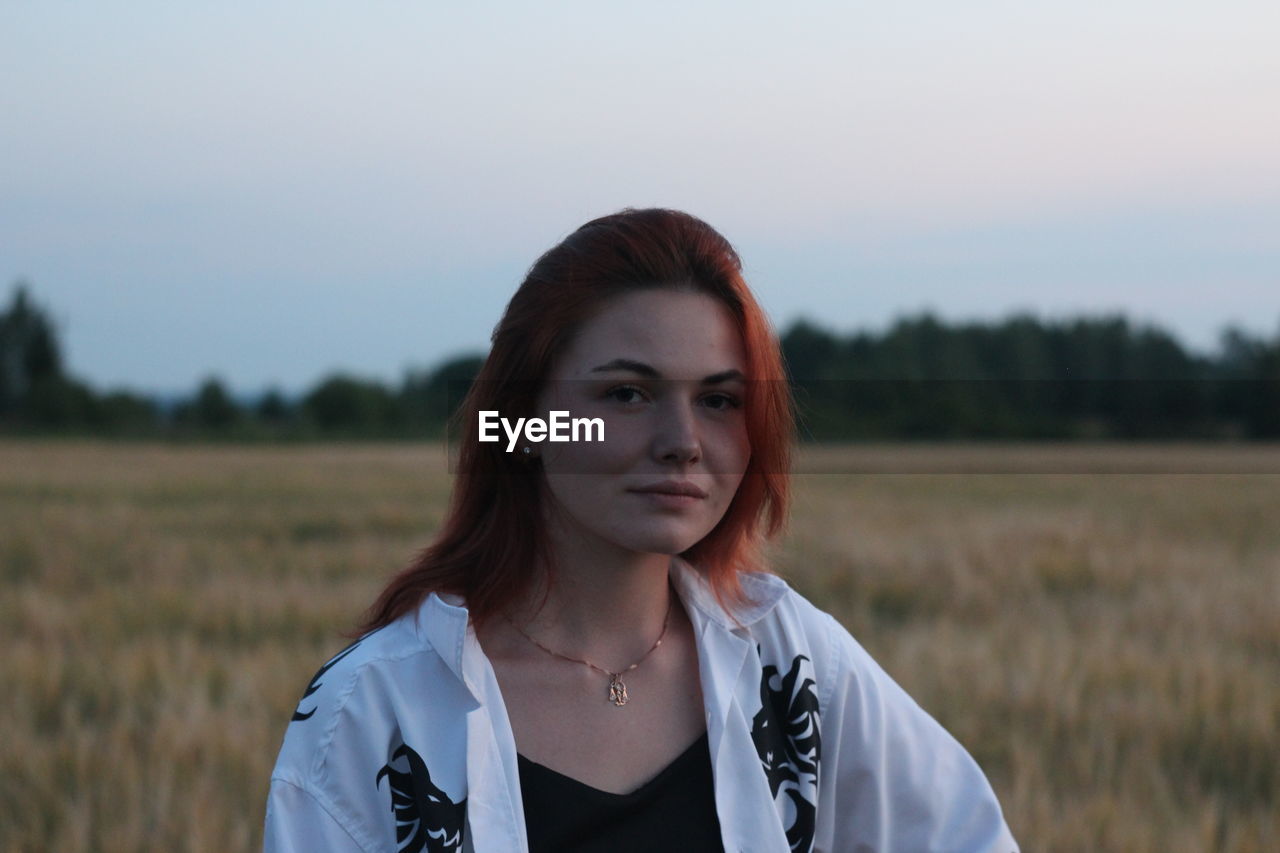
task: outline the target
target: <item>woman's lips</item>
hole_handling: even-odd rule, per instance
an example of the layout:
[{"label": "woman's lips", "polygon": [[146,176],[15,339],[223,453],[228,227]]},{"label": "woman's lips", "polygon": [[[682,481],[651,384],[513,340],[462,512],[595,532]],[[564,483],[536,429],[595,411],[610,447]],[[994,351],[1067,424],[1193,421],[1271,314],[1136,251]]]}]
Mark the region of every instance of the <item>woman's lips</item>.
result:
[{"label": "woman's lips", "polygon": [[664,509],[682,509],[690,507],[705,499],[708,495],[704,490],[692,483],[679,481],[662,481],[629,490],[643,498],[651,504]]},{"label": "woman's lips", "polygon": [[681,509],[693,506],[704,499],[690,495],[666,493],[660,492],[634,492],[640,497],[661,508],[674,509]]},{"label": "woman's lips", "polygon": [[631,490],[638,493],[688,497],[702,499],[707,497],[707,493],[701,488],[692,482],[671,480],[648,484],[644,486],[637,487]]}]

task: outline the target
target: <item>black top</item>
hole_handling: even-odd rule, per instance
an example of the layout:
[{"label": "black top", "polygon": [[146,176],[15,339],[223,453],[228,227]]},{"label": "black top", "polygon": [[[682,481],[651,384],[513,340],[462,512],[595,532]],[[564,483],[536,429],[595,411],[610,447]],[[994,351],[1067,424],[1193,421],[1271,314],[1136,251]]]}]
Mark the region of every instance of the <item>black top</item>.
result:
[{"label": "black top", "polygon": [[655,777],[631,793],[617,794],[601,791],[518,755],[520,784],[531,853],[649,853],[654,850],[678,850],[684,853],[724,853],[716,809],[708,737],[705,733]]}]

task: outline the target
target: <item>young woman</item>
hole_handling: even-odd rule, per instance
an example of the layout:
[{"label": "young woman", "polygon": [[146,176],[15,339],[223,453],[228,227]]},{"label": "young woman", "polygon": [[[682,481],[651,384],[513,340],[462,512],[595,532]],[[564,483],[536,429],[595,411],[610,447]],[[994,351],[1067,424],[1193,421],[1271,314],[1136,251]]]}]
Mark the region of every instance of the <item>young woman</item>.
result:
[{"label": "young woman", "polygon": [[[760,566],[761,541],[780,532],[787,507],[791,406],[779,348],[744,281],[736,252],[711,226],[682,212],[631,209],[589,222],[536,261],[494,332],[492,350],[461,411],[464,427],[450,512],[435,542],[382,592],[358,641],[320,668],[293,716],[272,778],[266,823],[267,851],[829,851],[1015,851],[990,785],[968,754],[882,671],[842,627]],[[520,418],[554,422],[556,412],[583,424],[576,441],[537,440],[543,433],[511,428]],[[482,441],[481,415],[507,422],[496,441]]]}]

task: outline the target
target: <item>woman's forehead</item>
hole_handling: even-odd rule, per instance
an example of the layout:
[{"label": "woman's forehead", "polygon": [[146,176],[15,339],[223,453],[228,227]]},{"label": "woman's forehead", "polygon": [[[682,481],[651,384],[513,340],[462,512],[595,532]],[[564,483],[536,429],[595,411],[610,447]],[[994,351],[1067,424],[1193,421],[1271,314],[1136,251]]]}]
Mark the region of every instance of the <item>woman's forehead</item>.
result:
[{"label": "woman's forehead", "polygon": [[745,372],[743,344],[734,316],[719,300],[702,293],[665,290],[646,290],[614,298],[581,326],[561,356],[558,373],[568,372],[582,379],[607,364],[622,369],[630,365],[646,365],[665,378],[701,378],[707,375],[735,370]]}]

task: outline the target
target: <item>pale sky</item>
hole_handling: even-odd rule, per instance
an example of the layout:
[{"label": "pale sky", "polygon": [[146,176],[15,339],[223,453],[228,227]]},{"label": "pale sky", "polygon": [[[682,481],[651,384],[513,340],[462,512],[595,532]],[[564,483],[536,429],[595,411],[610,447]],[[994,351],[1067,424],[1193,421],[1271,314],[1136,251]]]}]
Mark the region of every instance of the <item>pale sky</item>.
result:
[{"label": "pale sky", "polygon": [[335,369],[388,381],[459,351],[482,350],[504,304],[535,257],[585,220],[629,205],[681,207],[709,221],[739,247],[750,282],[779,329],[804,316],[842,332],[882,328],[898,316],[929,308],[947,319],[996,319],[1024,309],[1048,318],[1116,311],[1169,328],[1191,346],[1208,350],[1228,322],[1273,337],[1280,329],[1280,5],[1273,0],[1012,2],[584,3],[266,2],[205,4],[2,2],[0,10],[0,294],[22,277],[58,319],[71,371],[97,386],[180,392],[215,374],[244,394],[275,384],[297,392]]}]

